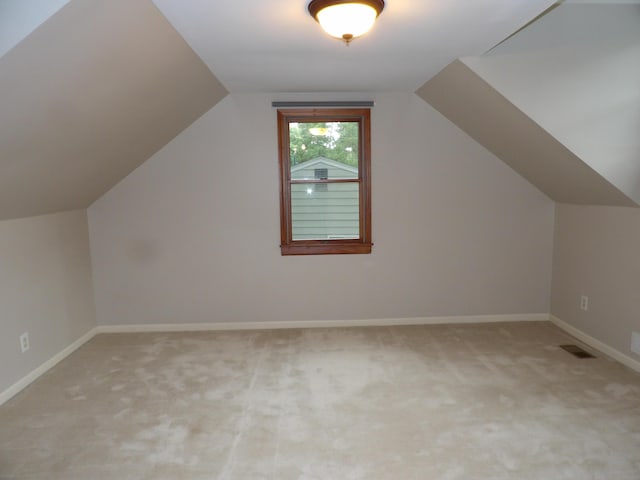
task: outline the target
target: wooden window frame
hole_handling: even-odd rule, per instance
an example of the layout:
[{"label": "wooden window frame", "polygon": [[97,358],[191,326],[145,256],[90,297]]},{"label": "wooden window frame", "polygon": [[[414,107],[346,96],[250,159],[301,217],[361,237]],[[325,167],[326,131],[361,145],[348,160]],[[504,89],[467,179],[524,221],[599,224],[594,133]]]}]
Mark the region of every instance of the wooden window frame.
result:
[{"label": "wooden window frame", "polygon": [[[371,132],[370,108],[338,108],[334,109],[277,109],[278,125],[280,187],[281,255],[363,254],[370,254],[372,249],[371,226]],[[357,180],[331,179],[323,180],[309,179],[297,181],[291,179],[289,124],[293,122],[302,123],[327,122],[359,122],[358,175]],[[359,183],[359,239],[292,240],[291,184],[296,183],[346,183],[344,182]]]}]

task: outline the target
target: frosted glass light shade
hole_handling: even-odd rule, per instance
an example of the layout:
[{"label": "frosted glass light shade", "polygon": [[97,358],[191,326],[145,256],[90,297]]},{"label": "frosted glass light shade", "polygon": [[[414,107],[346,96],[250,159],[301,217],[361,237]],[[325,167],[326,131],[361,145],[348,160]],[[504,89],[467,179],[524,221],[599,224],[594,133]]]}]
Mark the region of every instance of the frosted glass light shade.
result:
[{"label": "frosted glass light shade", "polygon": [[313,0],[309,5],[309,10],[311,14],[320,24],[323,29],[330,35],[336,38],[343,39],[348,43],[354,38],[362,35],[371,29],[377,17],[384,7],[384,0],[355,0],[351,1],[337,0]]},{"label": "frosted glass light shade", "polygon": [[350,35],[355,38],[362,35],[371,29],[377,16],[377,12],[371,6],[353,3],[330,6],[322,10],[318,14],[318,21],[324,30],[330,35],[337,38],[343,38],[344,35]]}]

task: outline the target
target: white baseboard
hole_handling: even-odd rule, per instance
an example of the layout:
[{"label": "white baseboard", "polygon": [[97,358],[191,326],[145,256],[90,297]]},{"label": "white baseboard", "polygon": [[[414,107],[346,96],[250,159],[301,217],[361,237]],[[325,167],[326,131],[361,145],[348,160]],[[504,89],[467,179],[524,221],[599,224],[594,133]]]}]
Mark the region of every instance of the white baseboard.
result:
[{"label": "white baseboard", "polygon": [[505,315],[455,316],[348,320],[304,321],[262,322],[233,322],[211,323],[174,324],[122,325],[104,325],[96,327],[87,333],[4,391],[0,393],[0,406],[95,336],[101,333],[171,332],[190,331],[222,331],[308,328],[386,326],[421,325],[491,323],[537,321],[550,321],[574,337],[636,371],[640,372],[640,362],[594,338],[553,315],[545,314],[509,314]]},{"label": "white baseboard", "polygon": [[34,381],[53,367],[95,336],[96,332],[96,328],[95,327],[63,350],[39,366],[24,377],[12,385],[4,391],[0,393],[0,405],[2,405]]},{"label": "white baseboard", "polygon": [[550,321],[565,331],[579,340],[621,363],[638,372],[640,372],[640,362],[587,334],[566,322],[552,315],[549,316]]},{"label": "white baseboard", "polygon": [[343,320],[303,321],[262,322],[236,322],[172,324],[104,325],[96,327],[50,359],[39,366],[0,394],[0,406],[7,401],[99,333],[177,332],[196,331],[218,331],[251,330],[346,327],[421,325],[460,324],[537,321],[549,321],[549,314],[508,314],[504,315],[454,316],[402,318]]},{"label": "white baseboard", "polygon": [[214,331],[237,330],[262,330],[285,329],[343,327],[391,326],[412,325],[464,324],[483,323],[511,322],[534,321],[549,321],[549,314],[510,314],[506,315],[454,316],[430,317],[341,320],[297,321],[265,322],[232,322],[177,324],[148,324],[126,325],[103,325],[96,328],[96,333],[133,333],[156,332]]}]

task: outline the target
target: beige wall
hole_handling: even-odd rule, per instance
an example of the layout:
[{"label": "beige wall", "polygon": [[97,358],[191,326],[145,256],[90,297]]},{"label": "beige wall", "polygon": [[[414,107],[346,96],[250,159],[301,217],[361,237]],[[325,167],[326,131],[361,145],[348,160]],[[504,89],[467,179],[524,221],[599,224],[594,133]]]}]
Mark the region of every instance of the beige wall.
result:
[{"label": "beige wall", "polygon": [[[92,291],[87,219],[86,211],[74,211],[64,213],[0,222],[0,393],[77,340],[95,326],[95,310]],[[18,339],[20,334],[29,331],[31,349],[25,353],[21,353]]]},{"label": "beige wall", "polygon": [[[372,116],[373,251],[372,255],[284,257],[280,256],[276,111],[270,105],[272,100],[291,100],[292,96],[259,94],[230,95],[88,209],[98,324],[114,324],[338,320],[460,315],[549,313],[554,203],[412,93],[388,93],[346,97],[376,100]],[[301,97],[311,99],[344,99],[336,94]]]},{"label": "beige wall", "polygon": [[[632,331],[640,332],[640,209],[620,207],[599,207],[558,204],[556,211],[556,220],[553,283],[551,313],[560,319],[636,360],[640,360],[640,356],[632,353],[630,349]],[[580,310],[579,305],[581,295],[589,296],[589,306],[587,311]]]}]

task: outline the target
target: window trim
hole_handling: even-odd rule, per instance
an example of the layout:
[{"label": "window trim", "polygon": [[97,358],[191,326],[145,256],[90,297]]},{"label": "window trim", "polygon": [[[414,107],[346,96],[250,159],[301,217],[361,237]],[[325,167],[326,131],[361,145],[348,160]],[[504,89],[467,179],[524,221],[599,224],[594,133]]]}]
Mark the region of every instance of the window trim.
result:
[{"label": "window trim", "polygon": [[[371,239],[371,157],[370,108],[314,108],[310,109],[277,109],[278,135],[278,149],[280,176],[281,255],[363,254],[371,253],[373,243]],[[359,122],[359,157],[358,162],[359,204],[359,239],[292,240],[291,187],[291,173],[289,123],[340,122]],[[314,180],[305,180],[305,183],[340,183],[346,180]],[[348,182],[355,183],[354,179]]]}]

